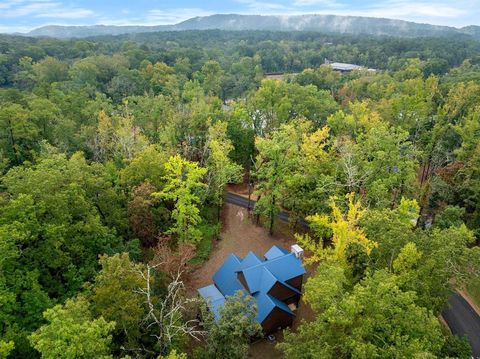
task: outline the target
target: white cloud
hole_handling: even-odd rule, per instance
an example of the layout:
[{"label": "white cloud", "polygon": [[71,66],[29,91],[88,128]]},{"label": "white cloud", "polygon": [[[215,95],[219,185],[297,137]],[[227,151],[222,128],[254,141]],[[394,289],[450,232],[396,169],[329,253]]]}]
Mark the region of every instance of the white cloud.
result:
[{"label": "white cloud", "polygon": [[157,9],[153,9],[147,12],[145,20],[150,25],[175,24],[182,21],[195,17],[200,16],[207,16],[215,13],[199,8],[174,8],[165,10]]},{"label": "white cloud", "polygon": [[329,7],[345,7],[345,5],[334,0],[296,0],[292,3],[296,6],[320,6],[318,5]]},{"label": "white cloud", "polygon": [[246,11],[239,11],[239,13],[247,13],[254,14],[269,15],[273,12],[277,13],[281,12],[282,13],[295,10],[291,7],[280,4],[272,2],[259,1],[255,0],[236,0],[237,3],[241,4],[246,6]]},{"label": "white cloud", "polygon": [[44,18],[57,18],[74,19],[90,17],[96,15],[93,11],[84,8],[67,5],[65,5],[60,2],[49,0],[7,0],[7,1],[0,3],[0,18],[19,18],[23,17]]},{"label": "white cloud", "polygon": [[371,16],[396,18],[401,17],[430,17],[434,18],[439,17],[458,17],[466,14],[465,10],[461,8],[449,5],[453,3],[446,4],[442,3],[423,2],[403,1],[389,1],[372,7],[369,9],[357,11],[357,13],[366,14],[371,14]]}]

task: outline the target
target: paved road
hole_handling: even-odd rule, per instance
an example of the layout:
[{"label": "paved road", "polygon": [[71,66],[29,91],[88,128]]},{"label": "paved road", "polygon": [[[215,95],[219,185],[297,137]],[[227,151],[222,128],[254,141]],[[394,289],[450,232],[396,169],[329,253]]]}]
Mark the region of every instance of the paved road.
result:
[{"label": "paved road", "polygon": [[455,292],[449,299],[449,306],[441,313],[454,335],[467,336],[472,348],[472,354],[474,358],[480,358],[480,317],[464,298]]},{"label": "paved road", "polygon": [[[480,317],[462,296],[456,293],[449,298],[449,306],[441,313],[454,335],[467,336],[472,348],[472,354],[474,358],[480,358]],[[244,197],[231,192],[228,192],[226,196],[226,202],[245,208],[249,208],[253,209],[256,202]],[[281,212],[278,216],[280,220],[288,222],[289,212]],[[306,228],[308,228],[308,222],[302,219],[299,223]]]}]

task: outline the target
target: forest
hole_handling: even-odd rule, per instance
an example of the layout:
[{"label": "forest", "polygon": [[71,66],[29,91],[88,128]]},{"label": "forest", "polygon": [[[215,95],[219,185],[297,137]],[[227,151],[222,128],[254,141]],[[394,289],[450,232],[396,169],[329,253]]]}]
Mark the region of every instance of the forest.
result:
[{"label": "forest", "polygon": [[[275,348],[287,358],[470,358],[471,349],[466,338],[452,335],[439,317],[454,289],[464,291],[480,306],[480,42],[463,38],[403,38],[292,32],[243,31],[235,32],[210,30],[121,35],[69,40],[0,35],[0,358],[247,358],[251,338],[261,336],[254,305],[244,295],[229,297],[218,322],[191,292],[186,278],[207,260],[221,238],[223,209],[228,184],[248,185],[257,200],[251,221],[263,225],[270,234],[280,231],[278,213],[287,210],[295,240],[304,248],[310,274],[303,287],[304,305],[310,307],[314,317],[285,332]],[[326,59],[377,69],[341,73],[324,64]],[[269,72],[286,72],[283,81],[265,78]],[[304,218],[310,226],[307,232],[299,224]]]}]

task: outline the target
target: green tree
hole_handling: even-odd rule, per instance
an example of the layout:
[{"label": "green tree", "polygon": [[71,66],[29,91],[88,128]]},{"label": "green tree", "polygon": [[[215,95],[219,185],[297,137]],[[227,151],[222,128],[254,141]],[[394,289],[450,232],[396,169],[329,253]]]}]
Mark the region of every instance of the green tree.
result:
[{"label": "green tree", "polygon": [[220,310],[219,317],[216,321],[212,313],[204,311],[204,324],[208,334],[206,350],[209,358],[221,359],[226,358],[233,358],[237,359],[246,358],[248,354],[249,342],[251,338],[261,336],[262,332],[260,324],[255,320],[257,313],[257,309],[251,296],[246,296],[240,290],[233,296],[227,297],[224,305]]},{"label": "green tree", "polygon": [[14,346],[14,342],[11,341],[7,342],[0,340],[0,359],[7,359],[10,352],[13,350]]},{"label": "green tree", "polygon": [[38,135],[39,131],[35,123],[31,120],[31,116],[30,112],[19,104],[7,104],[0,107],[0,127],[2,134],[0,138],[0,144],[2,151],[8,159],[11,165],[16,165],[20,164],[24,161],[32,158],[32,152],[37,146]]},{"label": "green tree", "polygon": [[284,193],[284,188],[285,180],[292,162],[296,157],[296,148],[292,147],[292,141],[299,136],[292,125],[284,125],[280,130],[272,133],[272,136],[267,138],[257,137],[255,143],[258,153],[256,159],[254,176],[256,181],[255,188],[255,193],[258,197],[255,207],[255,212],[259,215],[264,215],[267,219],[266,225],[270,234],[273,234],[273,230],[276,218],[281,209],[281,205]]},{"label": "green tree", "polygon": [[207,95],[220,96],[221,94],[221,88],[222,78],[224,73],[218,62],[214,60],[209,60],[202,66],[201,73],[202,79],[203,77],[202,85]]},{"label": "green tree", "polygon": [[106,183],[96,165],[89,165],[81,155],[77,154],[68,159],[64,156],[54,153],[44,153],[34,165],[28,164],[11,169],[3,178],[5,200],[1,202],[0,221],[0,288],[1,296],[0,316],[4,320],[0,327],[1,333],[15,342],[14,355],[28,357],[32,355],[25,337],[27,333],[35,330],[43,322],[42,313],[57,301],[66,299],[78,293],[85,281],[93,279],[97,269],[99,255],[107,253],[112,254],[126,249],[122,241],[115,233],[114,229],[107,227],[104,223],[115,217],[110,211],[120,208],[110,183]]},{"label": "green tree", "polygon": [[92,303],[91,311],[97,317],[101,317],[110,322],[115,322],[115,327],[113,331],[116,346],[122,346],[127,349],[137,347],[141,332],[140,330],[142,321],[146,315],[143,296],[138,293],[138,289],[143,287],[143,279],[140,274],[142,269],[140,265],[132,262],[127,253],[123,253],[110,256],[102,256],[99,261],[101,266],[101,270],[96,276],[91,288],[91,294],[89,297]]},{"label": "green tree", "polygon": [[296,84],[291,84],[283,81],[269,80],[263,80],[261,86],[253,96],[249,103],[254,128],[256,136],[264,136],[269,133],[292,120],[298,118],[305,118],[313,123],[315,128],[322,127],[326,122],[327,117],[331,114],[336,111],[338,106],[329,92],[322,90],[318,90],[314,85],[303,86]]},{"label": "green tree", "polygon": [[45,319],[48,323],[42,326],[30,336],[31,343],[41,354],[43,358],[67,358],[71,359],[76,358],[111,358],[109,347],[112,339],[111,333],[115,326],[115,322],[108,322],[102,317],[94,319],[90,311],[88,302],[84,298],[80,297],[79,298],[67,300],[64,306],[59,305],[47,310],[44,314]]},{"label": "green tree", "polygon": [[165,175],[163,178],[166,183],[161,192],[156,192],[152,194],[154,197],[161,198],[174,202],[174,208],[171,215],[174,222],[173,226],[167,233],[175,234],[180,242],[190,242],[197,243],[201,238],[201,233],[198,227],[202,220],[198,206],[205,186],[202,182],[202,180],[207,171],[196,163],[188,161],[177,155],[170,158],[165,164]]},{"label": "green tree", "polygon": [[[287,330],[285,334],[285,341],[276,345],[289,358],[371,358],[426,357],[433,357],[440,354],[444,341],[439,321],[430,311],[417,305],[415,293],[411,291],[402,291],[397,285],[395,276],[383,270],[376,272],[354,287],[352,291],[346,294],[339,300],[333,300],[326,310],[319,313],[314,321],[302,324],[296,333]],[[323,303],[316,308],[324,308],[325,300],[317,296],[310,296],[311,300],[319,300]],[[324,271],[317,274],[322,276],[329,275],[331,271]],[[315,289],[312,285],[309,289]],[[328,281],[328,277],[323,280]]]},{"label": "green tree", "polygon": [[210,126],[208,136],[207,143],[208,153],[206,162],[207,174],[207,194],[211,199],[213,203],[218,209],[217,215],[217,219],[220,220],[221,209],[223,202],[225,192],[225,188],[228,183],[235,183],[241,181],[242,168],[239,164],[233,163],[229,156],[233,149],[233,145],[227,136],[227,124],[223,122],[217,122]]}]

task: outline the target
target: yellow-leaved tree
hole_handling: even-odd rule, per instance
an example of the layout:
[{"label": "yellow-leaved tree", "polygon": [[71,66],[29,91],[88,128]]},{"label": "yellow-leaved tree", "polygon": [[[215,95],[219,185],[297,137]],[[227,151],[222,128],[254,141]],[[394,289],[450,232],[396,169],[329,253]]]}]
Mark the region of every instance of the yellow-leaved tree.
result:
[{"label": "yellow-leaved tree", "polygon": [[[297,240],[311,255],[305,259],[305,263],[314,263],[326,259],[331,259],[345,262],[347,249],[350,245],[355,244],[360,245],[368,255],[377,246],[376,242],[369,240],[360,226],[359,222],[367,210],[362,208],[360,201],[355,201],[355,194],[351,193],[346,196],[348,203],[348,208],[346,214],[336,205],[336,197],[331,197],[330,201],[330,205],[332,212],[330,216],[317,214],[307,217],[311,227],[317,238],[314,239],[308,235],[297,235]],[[329,239],[333,242],[331,246],[324,246],[324,241]]]}]

